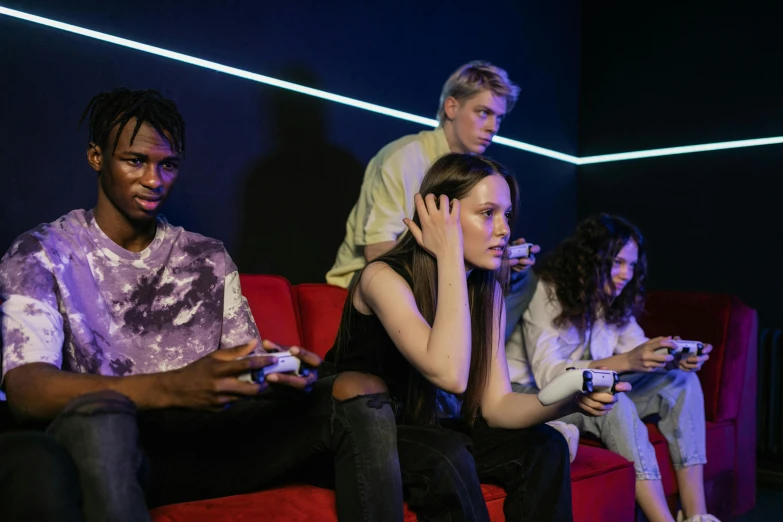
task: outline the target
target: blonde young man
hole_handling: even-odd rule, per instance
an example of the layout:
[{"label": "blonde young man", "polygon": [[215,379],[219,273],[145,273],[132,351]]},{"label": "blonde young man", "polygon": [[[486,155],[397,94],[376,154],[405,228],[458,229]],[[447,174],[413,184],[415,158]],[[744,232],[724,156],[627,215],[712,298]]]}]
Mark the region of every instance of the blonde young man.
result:
[{"label": "blonde young man", "polygon": [[[514,107],[520,88],[509,80],[506,71],[487,62],[473,61],[459,67],[447,80],[442,91],[438,113],[440,124],[436,129],[402,137],[383,147],[371,160],[366,169],[360,195],[347,220],[345,238],[338,251],[335,263],[326,276],[327,282],[347,288],[355,275],[370,261],[390,250],[405,229],[403,219],[413,215],[414,194],[418,191],[426,170],[433,161],[442,155],[451,152],[482,154],[498,131],[502,120]],[[532,264],[532,260],[524,259],[517,270]]]}]

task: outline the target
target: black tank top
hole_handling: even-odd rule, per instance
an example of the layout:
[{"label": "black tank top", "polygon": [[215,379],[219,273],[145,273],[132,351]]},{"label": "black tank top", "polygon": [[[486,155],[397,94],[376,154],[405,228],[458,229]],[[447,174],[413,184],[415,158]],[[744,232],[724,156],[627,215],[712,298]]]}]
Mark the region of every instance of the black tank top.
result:
[{"label": "black tank top", "polygon": [[[384,380],[392,397],[400,404],[405,404],[407,397],[409,374],[413,369],[397,348],[376,315],[364,315],[354,307],[350,292],[344,306],[350,307],[349,327],[346,335],[341,340],[340,336],[325,357],[325,361],[331,365],[334,372],[355,371],[373,374]],[[396,260],[383,259],[397,273],[413,288],[411,277],[407,270]],[[338,346],[342,342],[342,350],[338,355]]]}]

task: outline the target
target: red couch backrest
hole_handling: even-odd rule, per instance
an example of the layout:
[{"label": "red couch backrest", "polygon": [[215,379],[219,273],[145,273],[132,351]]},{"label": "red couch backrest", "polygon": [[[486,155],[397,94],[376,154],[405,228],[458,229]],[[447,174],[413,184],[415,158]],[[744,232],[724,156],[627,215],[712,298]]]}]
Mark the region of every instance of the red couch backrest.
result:
[{"label": "red couch backrest", "polygon": [[715,422],[737,418],[749,350],[755,351],[757,346],[757,312],[732,295],[688,292],[651,292],[647,297],[646,312],[639,318],[639,322],[649,337],[673,335],[689,340],[698,340],[713,345],[713,351],[699,374],[705,397],[705,413],[708,420]]},{"label": "red couch backrest", "polygon": [[347,295],[347,291],[341,287],[325,284],[300,284],[295,287],[295,292],[297,297],[299,313],[303,334],[303,346],[323,357],[332,346],[336,337],[341,318],[344,305]]},{"label": "red couch backrest", "polygon": [[267,339],[282,345],[303,345],[298,314],[294,292],[288,280],[282,277],[273,275],[240,274],[240,282],[243,294],[247,300],[262,339]]},{"label": "red couch backrest", "polygon": [[302,284],[294,287],[283,277],[272,275],[240,274],[240,281],[243,294],[247,300],[262,337],[282,345],[298,345],[314,352],[323,357],[333,345],[341,319],[342,311],[347,294],[346,289],[326,284]]}]

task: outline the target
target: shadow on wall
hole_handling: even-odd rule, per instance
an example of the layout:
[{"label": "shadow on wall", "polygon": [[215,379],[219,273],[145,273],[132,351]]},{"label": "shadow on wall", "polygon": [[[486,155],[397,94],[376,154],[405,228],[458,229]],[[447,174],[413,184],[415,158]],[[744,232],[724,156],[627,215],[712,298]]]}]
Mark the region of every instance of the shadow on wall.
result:
[{"label": "shadow on wall", "polygon": [[[363,176],[364,166],[346,150],[330,142],[327,133],[327,102],[276,88],[271,94],[266,89],[262,96],[269,101],[269,110],[260,114],[260,125],[270,127],[268,134],[274,142],[270,154],[252,160],[244,175],[240,202],[242,213],[239,226],[237,266],[242,273],[271,273],[284,276],[294,284],[305,282],[324,282],[326,273],[331,267],[345,233],[345,222],[358,196]],[[303,67],[285,69],[279,76],[293,82],[317,88],[317,82],[312,72]]]}]

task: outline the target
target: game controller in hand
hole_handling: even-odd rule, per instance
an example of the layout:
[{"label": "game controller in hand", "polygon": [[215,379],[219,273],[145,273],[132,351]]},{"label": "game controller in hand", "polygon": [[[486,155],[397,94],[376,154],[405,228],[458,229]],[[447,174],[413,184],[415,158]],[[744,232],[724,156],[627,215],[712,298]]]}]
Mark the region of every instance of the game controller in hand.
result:
[{"label": "game controller in hand", "polygon": [[584,369],[573,368],[568,368],[564,373],[560,374],[542,389],[538,392],[538,399],[542,405],[549,406],[579,392],[590,393],[603,391],[612,393],[616,392],[615,385],[620,381],[616,372],[608,370]]},{"label": "game controller in hand", "polygon": [[530,257],[533,244],[529,243],[525,243],[517,245],[508,245],[509,259],[521,258],[525,258]]},{"label": "game controller in hand", "polygon": [[238,377],[240,381],[259,384],[264,382],[267,375],[274,373],[292,373],[295,375],[304,377],[308,376],[310,372],[309,368],[302,364],[302,362],[288,351],[283,351],[279,352],[272,352],[260,354],[252,354],[246,357],[276,357],[278,362],[243,374]]},{"label": "game controller in hand", "polygon": [[683,356],[691,354],[701,356],[703,353],[704,344],[702,342],[689,340],[671,340],[670,342],[675,346],[671,348],[665,346],[654,351],[657,354],[684,355]]}]

